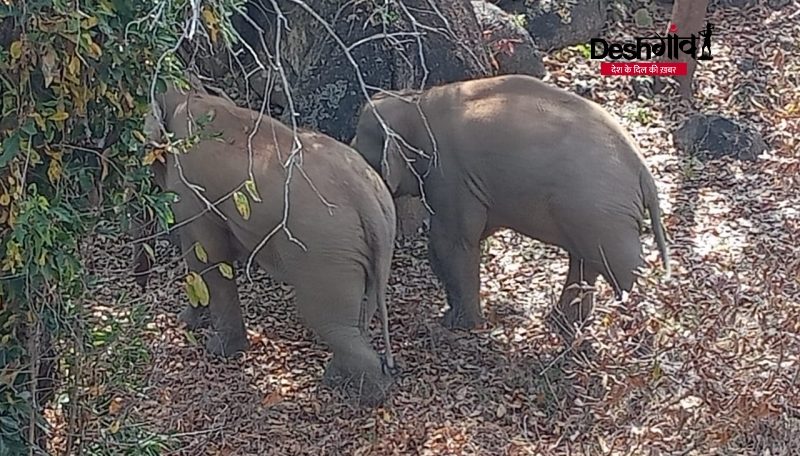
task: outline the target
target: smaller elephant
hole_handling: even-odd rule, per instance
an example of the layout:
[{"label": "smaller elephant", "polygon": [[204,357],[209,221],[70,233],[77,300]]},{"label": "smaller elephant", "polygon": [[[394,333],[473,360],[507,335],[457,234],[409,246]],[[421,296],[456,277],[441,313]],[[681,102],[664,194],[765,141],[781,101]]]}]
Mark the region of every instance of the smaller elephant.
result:
[{"label": "smaller elephant", "polygon": [[640,230],[647,209],[668,277],[669,261],[655,183],[632,139],[599,105],[530,76],[508,75],[448,84],[426,90],[376,94],[362,110],[352,144],[383,177],[394,195],[423,195],[433,212],[430,223],[429,252],[431,267],[445,286],[449,308],[443,322],[448,327],[474,328],[482,322],[479,295],[480,241],[499,229],[509,228],[540,241],[559,246],[569,252],[569,271],[559,302],[560,314],[551,314],[550,319],[568,339],[572,334],[573,324],[585,320],[593,306],[591,293],[580,293],[580,281],[592,284],[602,274],[619,296],[633,287],[635,270],[641,265]]},{"label": "smaller elephant", "polygon": [[[356,388],[361,402],[372,406],[383,402],[391,384],[394,365],[390,346],[386,298],[396,227],[396,217],[392,199],[380,177],[354,150],[327,136],[309,131],[294,132],[280,122],[205,92],[200,86],[183,91],[171,86],[158,96],[145,128],[151,140],[158,141],[168,132],[176,139],[192,138],[193,133],[202,132],[197,142],[189,142],[185,152],[165,154],[165,162],[153,164],[156,184],[179,197],[173,208],[184,257],[191,271],[201,273],[209,292],[208,312],[213,331],[205,346],[211,353],[228,356],[249,348],[235,280],[227,279],[216,265],[252,258],[275,279],[294,285],[299,316],[334,352],[324,376],[328,383]],[[386,353],[384,359],[369,345],[368,326],[375,311],[379,310]],[[204,308],[189,306],[180,315],[190,328],[199,325]],[[193,251],[198,242],[208,256],[201,261]],[[249,199],[250,213],[242,209],[241,196]]]}]

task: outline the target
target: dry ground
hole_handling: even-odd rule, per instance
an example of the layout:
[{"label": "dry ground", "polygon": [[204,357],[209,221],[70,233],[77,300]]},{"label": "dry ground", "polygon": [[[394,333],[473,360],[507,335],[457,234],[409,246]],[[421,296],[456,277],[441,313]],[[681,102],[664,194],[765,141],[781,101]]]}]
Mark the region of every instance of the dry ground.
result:
[{"label": "dry ground", "polygon": [[[102,276],[93,298],[96,319],[125,335],[107,348],[103,359],[129,382],[88,384],[84,396],[106,398],[84,414],[83,442],[95,454],[277,455],[404,454],[442,455],[609,454],[765,455],[800,454],[798,382],[800,339],[800,83],[800,4],[796,1],[776,13],[764,8],[715,12],[711,20],[719,25],[713,61],[698,68],[695,108],[676,102],[673,94],[635,97],[629,78],[599,78],[597,63],[588,63],[576,49],[548,57],[551,82],[566,88],[582,87],[621,121],[639,142],[658,183],[671,244],[674,279],[664,284],[651,235],[644,238],[648,266],[638,288],[625,304],[614,302],[607,284],[599,282],[595,323],[585,331],[596,352],[588,360],[573,354],[542,324],[543,315],[558,293],[567,268],[564,252],[504,231],[487,242],[482,271],[482,293],[489,322],[486,331],[447,332],[438,323],[445,297],[428,266],[424,237],[401,241],[395,256],[390,298],[393,345],[404,370],[386,406],[371,411],[353,408],[318,383],[329,354],[298,322],[290,290],[259,274],[253,283],[239,280],[253,347],[242,359],[225,361],[208,357],[195,337],[179,327],[174,316],[185,301],[179,284],[184,265],[163,259],[171,253],[160,246],[162,267],[144,295],[138,292],[126,270],[130,246],[98,238],[89,264]],[[675,152],[670,134],[692,109],[728,115],[754,125],[764,135],[772,150],[755,163],[724,161],[703,164]],[[632,24],[618,24],[610,28],[638,35]],[[110,378],[94,371],[92,378]]]}]

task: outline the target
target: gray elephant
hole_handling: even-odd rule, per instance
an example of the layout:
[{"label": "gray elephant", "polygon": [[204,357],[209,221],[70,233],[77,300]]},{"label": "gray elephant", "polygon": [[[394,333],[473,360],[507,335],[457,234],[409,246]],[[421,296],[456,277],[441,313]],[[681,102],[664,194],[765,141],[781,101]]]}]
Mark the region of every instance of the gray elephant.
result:
[{"label": "gray elephant", "polygon": [[[277,121],[195,88],[182,91],[171,87],[158,97],[153,116],[145,127],[152,139],[159,140],[166,131],[181,140],[202,129],[203,136],[183,154],[166,153],[166,162],[154,164],[155,181],[166,190],[176,193],[179,199],[173,206],[182,249],[190,270],[202,274],[210,294],[208,309],[213,330],[205,346],[211,353],[228,356],[249,348],[236,283],[214,265],[253,258],[274,278],[295,285],[297,310],[302,320],[334,351],[324,377],[329,383],[357,388],[362,403],[374,405],[382,402],[392,381],[393,362],[390,347],[386,298],[395,234],[395,213],[391,197],[378,174],[354,150],[324,135],[308,131],[293,131]],[[382,359],[369,343],[366,329],[377,308],[380,312],[386,355]],[[239,197],[253,193],[243,185],[247,180],[251,168],[256,190],[249,198],[250,216],[240,202],[238,210],[232,194],[240,190]],[[191,329],[200,325],[202,308],[189,306],[180,315]],[[204,262],[193,253],[194,245],[200,242],[208,259]],[[293,152],[300,148],[297,165],[285,166]]]},{"label": "gray elephant", "polygon": [[581,279],[591,285],[602,274],[619,296],[633,287],[635,269],[642,264],[639,235],[646,208],[649,212],[655,236],[668,277],[669,261],[655,183],[632,139],[599,105],[529,76],[510,75],[447,84],[423,92],[411,91],[376,94],[361,112],[353,145],[383,177],[394,195],[423,195],[432,210],[429,238],[429,257],[432,268],[446,289],[449,308],[443,322],[448,327],[474,328],[482,322],[479,295],[480,241],[501,228],[509,228],[533,238],[562,247],[569,253],[569,272],[557,308],[549,317],[569,339],[574,323],[585,321],[593,306],[591,293],[580,293]]}]

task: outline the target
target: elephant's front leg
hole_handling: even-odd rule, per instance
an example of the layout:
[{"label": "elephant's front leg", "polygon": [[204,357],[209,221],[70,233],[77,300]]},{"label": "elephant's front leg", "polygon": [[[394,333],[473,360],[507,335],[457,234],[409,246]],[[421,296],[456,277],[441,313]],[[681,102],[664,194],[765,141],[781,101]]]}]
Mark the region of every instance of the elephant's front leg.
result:
[{"label": "elephant's front leg", "polygon": [[186,325],[186,328],[193,331],[201,328],[207,326],[210,319],[209,311],[207,307],[194,306],[188,303],[187,306],[178,314],[178,319]]},{"label": "elephant's front leg", "polygon": [[[209,294],[208,312],[210,317],[212,331],[206,342],[206,349],[213,354],[228,356],[247,350],[249,345],[243,320],[236,282],[221,275],[217,264],[225,262],[231,265],[234,258],[227,233],[219,226],[191,226],[191,234],[181,235],[181,242],[189,270],[199,273],[203,271],[202,276],[208,288]],[[198,326],[205,317],[203,308],[188,306],[179,317],[190,326]],[[207,254],[208,260],[205,264],[197,259],[193,250],[195,239],[199,240]]]},{"label": "elephant's front leg", "polygon": [[442,282],[445,288],[450,309],[444,315],[443,323],[446,327],[453,328],[473,329],[483,324],[480,305],[480,230],[473,232],[464,232],[464,225],[456,226],[435,216],[431,226],[429,246],[429,257],[432,269]]}]

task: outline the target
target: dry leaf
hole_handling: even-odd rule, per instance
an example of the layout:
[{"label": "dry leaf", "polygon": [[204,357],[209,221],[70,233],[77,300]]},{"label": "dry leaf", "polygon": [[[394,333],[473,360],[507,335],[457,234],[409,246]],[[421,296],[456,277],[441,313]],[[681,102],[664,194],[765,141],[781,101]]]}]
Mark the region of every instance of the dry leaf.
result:
[{"label": "dry leaf", "polygon": [[274,391],[265,397],[262,401],[262,406],[268,407],[276,404],[282,401],[283,399],[281,395],[278,390],[274,390]]},{"label": "dry leaf", "polygon": [[109,414],[113,416],[119,414],[122,408],[123,404],[123,399],[118,397],[116,397],[109,403],[108,412]]}]

